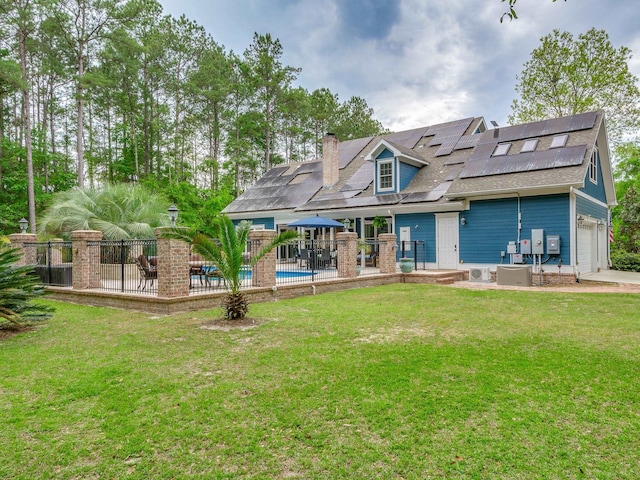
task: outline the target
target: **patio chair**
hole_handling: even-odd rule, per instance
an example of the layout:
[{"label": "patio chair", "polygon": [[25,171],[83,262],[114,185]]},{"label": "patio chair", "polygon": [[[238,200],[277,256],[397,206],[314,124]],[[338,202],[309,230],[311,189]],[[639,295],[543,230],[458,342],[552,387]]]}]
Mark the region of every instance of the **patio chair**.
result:
[{"label": "patio chair", "polygon": [[309,250],[307,249],[300,249],[299,256],[299,267],[301,268],[304,262],[307,267],[309,263]]},{"label": "patio chair", "polygon": [[320,254],[318,255],[317,264],[318,268],[324,269],[329,267],[330,266],[332,261],[330,251],[330,249],[326,248],[324,248],[320,250]]},{"label": "patio chair", "polygon": [[220,287],[222,281],[226,287],[226,279],[222,275],[220,271],[217,267],[213,266],[203,266],[202,269],[204,273],[206,285],[210,287],[211,285],[211,280],[217,280],[217,287]]},{"label": "patio chair", "polygon": [[135,261],[137,267],[140,273],[140,280],[137,288],[139,291],[142,285],[143,292],[146,288],[148,281],[151,281],[151,287],[153,287],[154,280],[158,278],[158,272],[156,267],[152,266],[144,255],[140,255]]}]

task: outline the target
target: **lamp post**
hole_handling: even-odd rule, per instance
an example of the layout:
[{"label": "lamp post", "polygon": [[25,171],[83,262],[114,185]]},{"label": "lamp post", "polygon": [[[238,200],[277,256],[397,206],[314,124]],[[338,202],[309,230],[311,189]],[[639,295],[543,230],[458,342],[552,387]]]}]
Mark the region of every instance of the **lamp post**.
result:
[{"label": "lamp post", "polygon": [[23,217],[18,221],[21,231],[22,234],[26,234],[27,233],[27,229],[29,224],[28,220],[27,220]]},{"label": "lamp post", "polygon": [[176,221],[178,217],[178,212],[179,212],[178,208],[174,205],[172,204],[168,209],[168,214],[171,221],[172,226],[176,227]]}]

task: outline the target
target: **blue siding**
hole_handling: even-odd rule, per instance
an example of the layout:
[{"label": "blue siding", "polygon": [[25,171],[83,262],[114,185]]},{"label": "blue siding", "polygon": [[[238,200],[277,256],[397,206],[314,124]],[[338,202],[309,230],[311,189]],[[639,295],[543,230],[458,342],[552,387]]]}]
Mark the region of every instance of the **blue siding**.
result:
[{"label": "blue siding", "polygon": [[[265,229],[272,230],[274,229],[274,218],[272,217],[264,217],[260,218],[247,219],[245,220],[250,221],[253,225],[264,225]],[[235,225],[239,224],[241,220],[233,220],[234,225]]]},{"label": "blue siding", "polygon": [[598,158],[597,167],[597,185],[590,181],[589,174],[589,168],[585,175],[584,183],[585,181],[585,187],[580,189],[584,193],[606,204],[606,195],[604,187],[604,181],[602,173],[600,158]]},{"label": "blue siding", "polygon": [[389,149],[385,148],[376,158],[377,159],[387,159],[395,156],[394,155]]},{"label": "blue siding", "polygon": [[403,191],[414,177],[419,170],[419,167],[411,165],[401,162],[399,162],[400,180],[400,191]]},{"label": "blue siding", "polygon": [[[436,262],[436,237],[435,233],[436,227],[435,214],[431,213],[421,213],[417,214],[402,214],[396,215],[395,220],[396,221],[395,230],[398,237],[398,243],[400,240],[400,227],[411,227],[411,241],[424,241],[426,246],[426,262]],[[414,251],[405,255],[410,258],[413,258]],[[398,252],[398,258],[402,255],[399,247]],[[417,224],[418,228],[415,228]]]},{"label": "blue siding", "polygon": [[[460,216],[465,218],[467,223],[459,228],[460,242],[460,259],[466,263],[496,264],[501,262],[501,250],[506,252],[509,241],[518,241],[518,198],[476,201],[472,202],[468,211],[461,212]],[[561,256],[565,264],[569,264],[570,252],[569,195],[554,195],[541,197],[525,197],[520,200],[522,227],[520,239],[531,239],[531,229],[544,229],[546,235],[550,234],[561,235]],[[505,264],[509,260],[508,256],[504,260]]]},{"label": "blue siding", "polygon": [[608,222],[608,209],[602,206],[588,200],[580,196],[576,196],[576,213],[592,217],[596,219],[600,219]]}]

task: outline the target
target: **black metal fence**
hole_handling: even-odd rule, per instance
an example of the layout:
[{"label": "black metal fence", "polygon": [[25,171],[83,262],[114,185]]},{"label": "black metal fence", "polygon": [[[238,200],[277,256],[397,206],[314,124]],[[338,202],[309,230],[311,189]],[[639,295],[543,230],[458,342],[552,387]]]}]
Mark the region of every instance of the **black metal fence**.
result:
[{"label": "black metal fence", "polygon": [[53,286],[68,287],[72,287],[72,268],[73,254],[71,242],[59,241],[50,241],[48,242],[28,243],[23,246],[26,248],[35,248],[35,259],[34,272],[43,284]]},{"label": "black metal fence", "polygon": [[401,258],[410,258],[414,260],[414,270],[426,270],[426,245],[425,241],[401,241],[400,244],[399,253]]},{"label": "black metal fence", "polygon": [[299,241],[293,244],[293,255],[286,258],[279,258],[276,267],[276,285],[286,285],[315,282],[316,281],[334,279],[338,277],[338,257],[337,250],[339,241],[308,239],[303,241]]},{"label": "black metal fence", "polygon": [[157,295],[157,243],[155,239],[135,240],[121,240],[113,241],[105,240],[88,242],[88,248],[99,248],[100,252],[99,257],[91,257],[100,265],[91,265],[89,269],[99,268],[101,284],[99,290],[112,291],[124,293],[137,293],[153,295]]}]

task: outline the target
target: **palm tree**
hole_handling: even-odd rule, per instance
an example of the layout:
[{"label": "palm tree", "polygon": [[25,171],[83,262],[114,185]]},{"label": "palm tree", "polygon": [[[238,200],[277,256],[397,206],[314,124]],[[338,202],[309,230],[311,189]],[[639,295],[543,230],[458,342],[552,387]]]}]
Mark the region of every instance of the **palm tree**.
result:
[{"label": "palm tree", "polygon": [[[244,294],[240,291],[243,267],[246,267],[244,254],[252,223],[243,221],[236,227],[228,216],[222,215],[216,219],[215,227],[218,234],[218,239],[212,239],[200,232],[193,229],[183,228],[175,228],[163,233],[164,237],[176,239],[191,243],[193,252],[216,265],[220,274],[228,284],[230,290],[223,303],[226,312],[225,317],[230,320],[242,319],[246,316],[248,309],[248,302]],[[268,253],[277,247],[300,239],[295,231],[287,231],[279,234],[250,257],[248,267],[251,268]]]},{"label": "palm tree", "polygon": [[143,239],[155,237],[154,231],[156,227],[170,224],[166,208],[168,202],[161,196],[140,185],[130,184],[112,184],[100,189],[73,189],[56,193],[51,206],[45,213],[40,222],[40,229],[42,233],[65,237],[74,230],[97,230],[102,232],[105,239],[114,240],[133,238]]},{"label": "palm tree", "polygon": [[44,294],[44,287],[33,274],[33,266],[16,266],[20,253],[19,249],[11,248],[0,242],[0,327],[5,327],[7,323],[17,326],[21,326],[23,320],[33,322],[47,319],[51,316],[52,308],[42,304],[32,303],[32,300]]}]

